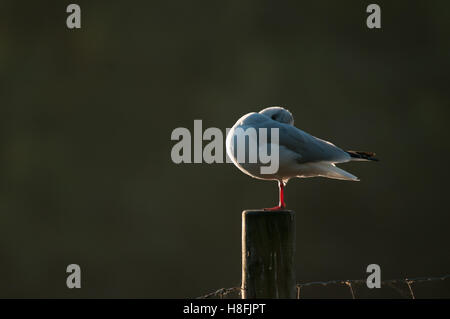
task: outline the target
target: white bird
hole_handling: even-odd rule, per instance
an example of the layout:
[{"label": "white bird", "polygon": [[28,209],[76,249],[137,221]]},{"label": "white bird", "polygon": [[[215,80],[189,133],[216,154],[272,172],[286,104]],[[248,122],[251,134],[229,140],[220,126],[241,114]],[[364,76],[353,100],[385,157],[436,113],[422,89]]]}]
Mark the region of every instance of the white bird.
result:
[{"label": "white bird", "polygon": [[[329,142],[315,137],[295,127],[293,115],[283,107],[268,107],[258,113],[254,112],[246,114],[238,120],[228,133],[226,140],[226,148],[228,156],[241,171],[257,179],[278,181],[279,191],[279,205],[265,210],[280,210],[286,207],[284,199],[284,188],[289,179],[294,178],[323,177],[342,180],[359,181],[357,177],[335,166],[335,164],[351,161],[377,161],[373,152],[345,151]],[[278,147],[279,153],[279,164],[278,171],[272,174],[261,174],[261,167],[265,165],[259,158],[257,162],[252,163],[247,160],[239,162],[237,154],[237,141],[242,133],[249,128],[254,128],[258,133],[260,128],[266,128],[268,138],[264,145],[257,144],[258,150],[263,147],[273,150],[273,147]],[[277,128],[279,133],[278,146],[275,140],[270,138],[270,132],[272,128]],[[249,143],[245,143],[246,160],[250,152]],[[258,141],[262,140],[258,137]]]}]

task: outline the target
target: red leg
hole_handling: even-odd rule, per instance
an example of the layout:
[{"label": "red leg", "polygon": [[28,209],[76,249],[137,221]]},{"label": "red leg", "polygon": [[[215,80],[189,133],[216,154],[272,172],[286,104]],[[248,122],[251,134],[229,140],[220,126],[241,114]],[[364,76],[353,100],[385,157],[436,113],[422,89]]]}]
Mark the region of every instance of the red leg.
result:
[{"label": "red leg", "polygon": [[271,208],[265,208],[264,210],[272,211],[284,209],[286,206],[284,199],[284,189],[285,185],[284,182],[280,181],[278,181],[279,191],[279,205]]}]

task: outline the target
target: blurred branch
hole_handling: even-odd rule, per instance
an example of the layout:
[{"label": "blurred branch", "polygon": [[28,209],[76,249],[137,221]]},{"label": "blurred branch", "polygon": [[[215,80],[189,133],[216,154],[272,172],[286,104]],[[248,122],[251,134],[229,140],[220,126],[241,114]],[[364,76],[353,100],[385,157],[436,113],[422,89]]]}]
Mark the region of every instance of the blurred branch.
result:
[{"label": "blurred branch", "polygon": [[[398,291],[403,294],[405,292],[394,285],[398,284],[406,284],[408,288],[411,299],[415,299],[413,288],[413,284],[424,282],[442,281],[446,280],[450,278],[450,274],[449,274],[438,277],[418,277],[414,278],[394,279],[381,281],[381,286],[388,286],[394,288]],[[356,300],[356,297],[353,289],[355,285],[366,285],[366,280],[358,279],[360,280],[341,280],[323,281],[303,283],[297,283],[297,299],[300,299],[301,288],[305,287],[316,286],[343,285],[349,287],[352,298]],[[241,287],[234,287],[230,288],[223,288],[219,289],[213,292],[196,298],[201,299],[218,298],[223,299],[230,295],[234,293],[238,296],[242,295],[241,294]]]}]

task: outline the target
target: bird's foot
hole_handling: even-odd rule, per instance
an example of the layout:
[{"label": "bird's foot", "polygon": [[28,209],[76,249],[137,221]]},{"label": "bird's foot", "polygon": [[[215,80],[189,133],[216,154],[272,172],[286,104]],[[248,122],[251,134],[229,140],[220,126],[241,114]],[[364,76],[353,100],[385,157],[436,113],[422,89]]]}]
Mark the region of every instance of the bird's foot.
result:
[{"label": "bird's foot", "polygon": [[264,208],[265,211],[275,211],[282,210],[286,208],[286,204],[284,200],[284,192],[285,182],[283,181],[278,181],[279,191],[279,205],[271,208]]},{"label": "bird's foot", "polygon": [[270,208],[265,208],[262,210],[267,211],[273,211],[284,210],[286,206],[287,205],[280,205]]}]

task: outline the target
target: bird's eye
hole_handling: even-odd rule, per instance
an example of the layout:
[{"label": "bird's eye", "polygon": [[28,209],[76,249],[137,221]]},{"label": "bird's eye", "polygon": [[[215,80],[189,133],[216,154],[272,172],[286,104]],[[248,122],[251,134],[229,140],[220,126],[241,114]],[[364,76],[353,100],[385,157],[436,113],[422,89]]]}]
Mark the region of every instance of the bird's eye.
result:
[{"label": "bird's eye", "polygon": [[276,120],[276,115],[275,114],[271,116],[271,119]]}]

